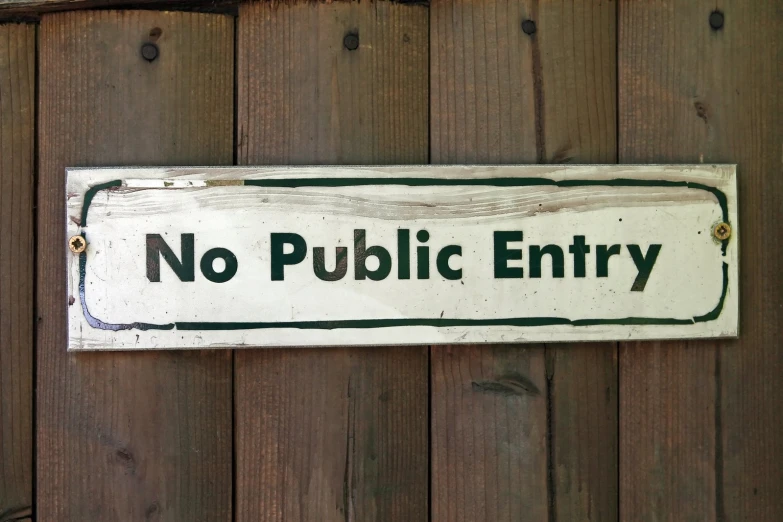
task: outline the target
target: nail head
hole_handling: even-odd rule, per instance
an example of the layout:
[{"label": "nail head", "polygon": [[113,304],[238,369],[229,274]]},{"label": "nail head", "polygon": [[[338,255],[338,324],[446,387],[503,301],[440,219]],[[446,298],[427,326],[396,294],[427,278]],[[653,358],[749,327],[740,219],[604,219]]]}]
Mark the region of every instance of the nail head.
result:
[{"label": "nail head", "polygon": [[352,51],[358,49],[359,45],[359,38],[358,34],[350,33],[345,36],[343,42],[345,49]]},{"label": "nail head", "polygon": [[527,19],[522,22],[521,26],[524,33],[528,35],[532,35],[535,34],[537,29],[535,21]]},{"label": "nail head", "polygon": [[147,42],[142,45],[141,50],[141,54],[143,58],[149,62],[153,61],[157,58],[159,53],[158,46],[153,43]]},{"label": "nail head", "polygon": [[709,17],[709,21],[710,27],[714,30],[718,30],[722,28],[724,24],[724,15],[720,10],[716,10],[711,13]]}]

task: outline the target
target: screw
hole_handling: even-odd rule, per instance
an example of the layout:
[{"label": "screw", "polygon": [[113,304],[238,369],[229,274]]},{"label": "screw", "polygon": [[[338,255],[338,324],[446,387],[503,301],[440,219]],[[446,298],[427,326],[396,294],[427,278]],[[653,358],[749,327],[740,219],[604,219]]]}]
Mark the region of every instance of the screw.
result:
[{"label": "screw", "polygon": [[86,250],[87,244],[84,238],[79,235],[75,235],[77,236],[72,236],[69,240],[69,247],[72,252],[76,254],[80,254]]},{"label": "screw", "polygon": [[159,51],[158,46],[153,43],[147,42],[142,45],[141,50],[141,54],[143,58],[149,62],[153,61],[158,57]]},{"label": "screw", "polygon": [[728,239],[731,235],[731,226],[727,223],[722,222],[715,225],[713,229],[713,234],[717,239],[722,241]]},{"label": "screw", "polygon": [[358,49],[359,45],[359,38],[358,34],[352,33],[348,33],[344,38],[343,42],[344,46],[347,50],[352,51]]},{"label": "screw", "polygon": [[720,10],[716,10],[710,13],[709,20],[710,27],[714,30],[719,30],[723,27],[724,23],[724,15]]},{"label": "screw", "polygon": [[535,34],[537,29],[535,21],[527,19],[522,22],[521,26],[524,33],[528,35],[532,35]]}]

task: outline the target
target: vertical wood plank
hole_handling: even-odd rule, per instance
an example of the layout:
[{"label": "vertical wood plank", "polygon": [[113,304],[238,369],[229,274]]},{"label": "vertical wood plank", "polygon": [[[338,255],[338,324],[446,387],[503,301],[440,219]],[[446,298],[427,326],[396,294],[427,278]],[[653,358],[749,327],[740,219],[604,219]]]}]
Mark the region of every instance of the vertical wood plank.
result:
[{"label": "vertical wood plank", "polygon": [[[66,311],[65,265],[68,252],[64,235],[64,168],[71,166],[129,165],[226,164],[232,163],[233,109],[233,18],[206,14],[129,11],[85,11],[43,16],[40,29],[40,76],[38,267],[37,518],[41,520],[230,520],[232,491],[231,356],[230,351],[146,353],[66,353]],[[159,45],[159,57],[151,63],[141,58],[140,46],[150,40]]]},{"label": "vertical wood plank", "polygon": [[34,234],[33,230],[35,90],[35,25],[0,24],[0,221],[3,225],[0,241],[0,521],[30,514],[32,503],[32,460],[33,322],[33,301],[34,287],[33,256]]},{"label": "vertical wood plank", "polygon": [[[427,437],[428,355],[425,347],[375,348],[237,351],[235,365],[237,472],[237,521],[266,521],[427,520]],[[425,6],[398,4],[384,1],[319,3],[304,2],[243,4],[240,9],[238,39],[238,159],[241,164],[341,164],[427,163],[427,81],[428,11]],[[360,48],[350,51],[342,43],[347,33],[359,34]]]},{"label": "vertical wood plank", "polygon": [[[550,520],[592,520],[609,522],[618,520],[618,384],[616,343],[569,343],[568,345],[546,345],[550,435]],[[616,5],[615,1],[593,2],[574,0],[557,3],[542,3],[539,16],[535,38],[540,38],[544,144],[539,143],[539,149],[543,149],[547,163],[613,163],[617,161]]]},{"label": "vertical wood plank", "polygon": [[581,520],[614,521],[620,520],[618,510],[618,380],[616,343],[570,343],[566,345],[547,345],[547,362],[550,403],[551,443],[551,485],[555,520]]},{"label": "vertical wood plank", "polygon": [[[604,344],[536,347],[464,346],[432,347],[432,513],[434,521],[525,520],[617,520],[617,369],[615,344]],[[535,0],[433,0],[431,10],[431,154],[433,163],[515,163],[612,162],[616,161],[615,2],[539,2]],[[535,22],[535,32],[526,33],[521,26],[526,19]]]},{"label": "vertical wood plank", "polygon": [[[771,521],[783,519],[783,498],[779,493],[783,477],[783,418],[778,411],[783,397],[781,342],[783,335],[783,249],[780,210],[783,206],[783,182],[780,174],[783,132],[781,90],[783,83],[783,11],[778,1],[729,0],[720,2],[672,0],[639,2],[624,0],[620,6],[619,56],[620,156],[621,162],[722,162],[738,164],[742,268],[739,286],[742,319],[739,341],[661,343],[654,346],[625,343],[620,350],[621,402],[621,510],[624,520],[745,520]],[[724,14],[723,27],[711,28],[709,17],[716,8]]]},{"label": "vertical wood plank", "polygon": [[431,451],[432,455],[432,491],[431,508],[433,521],[480,521],[547,520],[548,507],[547,486],[547,399],[543,349],[511,345],[473,346],[432,347]]}]

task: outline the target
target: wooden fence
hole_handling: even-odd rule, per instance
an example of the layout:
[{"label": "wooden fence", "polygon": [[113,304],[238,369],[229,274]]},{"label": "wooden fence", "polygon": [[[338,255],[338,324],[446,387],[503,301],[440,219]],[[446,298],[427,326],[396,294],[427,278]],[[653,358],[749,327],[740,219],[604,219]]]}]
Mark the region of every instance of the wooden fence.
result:
[{"label": "wooden fence", "polygon": [[[0,520],[79,521],[127,520],[348,521],[778,521],[783,520],[783,153],[783,3],[777,0],[435,0],[430,3],[277,1],[248,3],[170,4],[179,11],[137,10],[114,0],[0,0],[0,92]],[[69,166],[186,165],[504,163],[616,163],[726,162],[739,164],[742,253],[740,340],[727,341],[131,353],[66,354],[64,168]],[[151,62],[140,54],[144,43],[155,43],[159,55]],[[85,6],[122,9],[68,11]]]}]

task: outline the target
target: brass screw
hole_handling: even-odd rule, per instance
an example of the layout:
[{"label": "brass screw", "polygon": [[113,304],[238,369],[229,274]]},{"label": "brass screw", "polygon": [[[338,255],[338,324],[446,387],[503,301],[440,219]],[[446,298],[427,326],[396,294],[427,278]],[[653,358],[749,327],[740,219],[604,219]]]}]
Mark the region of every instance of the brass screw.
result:
[{"label": "brass screw", "polygon": [[731,235],[731,227],[728,223],[722,222],[715,225],[713,229],[713,234],[717,239],[722,241],[728,239]]},{"label": "brass screw", "polygon": [[87,243],[83,237],[79,235],[75,235],[77,236],[72,236],[69,240],[69,247],[72,252],[76,254],[80,254],[86,250]]}]

